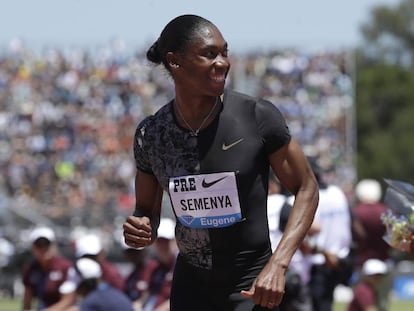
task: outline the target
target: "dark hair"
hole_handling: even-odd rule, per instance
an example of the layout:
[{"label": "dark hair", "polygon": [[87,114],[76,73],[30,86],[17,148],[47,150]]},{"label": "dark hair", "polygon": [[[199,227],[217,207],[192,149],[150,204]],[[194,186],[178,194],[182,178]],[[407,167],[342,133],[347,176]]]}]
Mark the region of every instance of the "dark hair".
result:
[{"label": "dark hair", "polygon": [[168,23],[162,31],[160,36],[152,45],[148,50],[146,55],[148,60],[156,64],[163,64],[168,71],[170,67],[166,59],[166,54],[169,52],[184,52],[185,48],[199,37],[200,30],[206,26],[211,27],[211,26],[215,27],[213,23],[202,17],[195,15],[182,15],[175,18]]}]

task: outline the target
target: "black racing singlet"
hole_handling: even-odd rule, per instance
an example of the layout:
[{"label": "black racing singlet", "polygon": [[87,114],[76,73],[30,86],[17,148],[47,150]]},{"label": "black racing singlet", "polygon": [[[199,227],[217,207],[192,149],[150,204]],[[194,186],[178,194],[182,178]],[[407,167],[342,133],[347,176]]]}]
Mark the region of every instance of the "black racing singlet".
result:
[{"label": "black racing singlet", "polygon": [[291,137],[284,119],[280,112],[271,102],[255,98],[225,89],[222,109],[213,122],[199,133],[198,137],[191,136],[190,131],[181,127],[178,123],[173,111],[173,100],[152,115],[142,121],[137,128],[134,143],[134,154],[137,168],[147,173],[154,174],[163,188],[168,191],[169,177],[224,172],[235,172],[242,217],[242,221],[226,228],[196,229],[186,227],[177,221],[176,237],[181,256],[190,264],[196,267],[207,269],[250,265],[254,257],[259,257],[269,249],[270,245],[266,209],[269,167],[268,156],[289,142]]}]

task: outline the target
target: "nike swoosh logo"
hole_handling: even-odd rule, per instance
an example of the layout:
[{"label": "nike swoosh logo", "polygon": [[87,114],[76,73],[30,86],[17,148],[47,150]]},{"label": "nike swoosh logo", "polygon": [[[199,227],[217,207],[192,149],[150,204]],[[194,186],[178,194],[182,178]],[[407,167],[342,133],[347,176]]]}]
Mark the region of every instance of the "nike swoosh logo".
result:
[{"label": "nike swoosh logo", "polygon": [[202,185],[204,188],[208,188],[212,186],[222,180],[226,178],[228,176],[223,176],[225,177],[222,177],[216,180],[210,182],[206,182],[204,178],[203,180],[202,183]]},{"label": "nike swoosh logo", "polygon": [[222,145],[222,150],[224,151],[228,150],[238,144],[244,140],[243,138],[242,138],[238,140],[228,145],[227,146],[224,142]]}]

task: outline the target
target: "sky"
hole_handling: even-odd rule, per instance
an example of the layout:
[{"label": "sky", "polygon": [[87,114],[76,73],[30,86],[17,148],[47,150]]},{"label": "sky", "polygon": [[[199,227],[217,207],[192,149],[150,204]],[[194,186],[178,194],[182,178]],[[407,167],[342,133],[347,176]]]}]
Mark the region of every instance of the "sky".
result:
[{"label": "sky", "polygon": [[210,0],[206,1],[188,0],[38,0],[0,0],[1,5],[0,24],[0,46],[7,46],[13,38],[21,38],[28,47],[95,47],[106,45],[114,38],[122,39],[127,48],[147,48],[158,36],[166,24],[173,18],[182,14],[195,14],[203,16],[216,24],[229,44],[230,51],[245,52],[252,50],[268,50],[273,48],[338,49],[356,46],[361,40],[359,26],[364,22],[369,21],[369,13],[374,5],[396,6],[402,0],[255,0]]}]

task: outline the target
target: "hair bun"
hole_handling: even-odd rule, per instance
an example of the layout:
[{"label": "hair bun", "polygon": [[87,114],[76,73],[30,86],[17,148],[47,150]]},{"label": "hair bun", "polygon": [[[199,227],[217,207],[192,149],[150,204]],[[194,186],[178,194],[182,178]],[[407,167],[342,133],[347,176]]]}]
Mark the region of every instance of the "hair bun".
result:
[{"label": "hair bun", "polygon": [[157,39],[151,46],[148,50],[146,55],[148,60],[149,60],[154,63],[159,64],[161,63],[161,57],[159,49],[159,42]]}]

